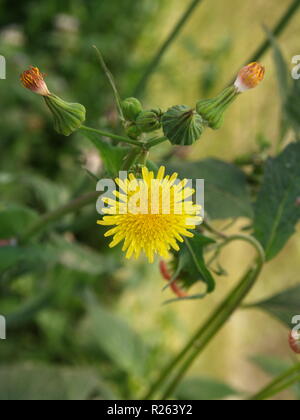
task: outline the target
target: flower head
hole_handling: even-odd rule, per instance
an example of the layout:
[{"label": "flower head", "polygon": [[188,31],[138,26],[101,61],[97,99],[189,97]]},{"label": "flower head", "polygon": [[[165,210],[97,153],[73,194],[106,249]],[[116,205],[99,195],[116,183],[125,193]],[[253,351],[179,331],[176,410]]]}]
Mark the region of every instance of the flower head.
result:
[{"label": "flower head", "polygon": [[115,199],[103,198],[103,202],[109,206],[101,210],[106,214],[97,224],[114,227],[105,233],[105,237],[114,236],[109,247],[113,247],[124,241],[123,249],[128,259],[134,256],[138,258],[143,251],[151,264],[154,260],[154,255],[158,254],[166,258],[171,248],[179,252],[178,242],[184,242],[183,237],[193,237],[193,233],[189,232],[202,220],[199,216],[201,207],[194,204],[191,197],[195,191],[187,186],[188,180],[178,181],[176,173],[171,176],[165,176],[165,168],[161,167],[158,172],[157,177],[144,166],[142,172],[142,179],[137,179],[132,173],[126,180],[115,179],[120,191],[114,191]]},{"label": "flower head", "polygon": [[265,68],[260,64],[256,62],[253,62],[246,66],[241,69],[234,84],[237,89],[238,92],[241,93],[245,91],[256,87],[264,78],[265,72]]},{"label": "flower head", "polygon": [[20,79],[24,87],[40,95],[44,96],[48,96],[51,94],[50,93],[46,84],[44,80],[44,74],[40,72],[40,70],[36,67],[31,66],[28,70],[25,71],[21,74]]}]

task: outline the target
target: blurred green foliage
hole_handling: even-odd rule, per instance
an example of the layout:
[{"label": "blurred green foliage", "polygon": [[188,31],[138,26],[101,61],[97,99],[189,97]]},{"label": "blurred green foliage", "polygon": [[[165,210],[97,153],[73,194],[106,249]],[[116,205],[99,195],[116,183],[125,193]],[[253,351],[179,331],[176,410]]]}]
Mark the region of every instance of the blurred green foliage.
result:
[{"label": "blurred green foliage", "polygon": [[[0,239],[7,239],[21,233],[37,218],[37,214],[53,210],[72,198],[95,188],[95,181],[84,168],[89,167],[89,158],[93,160],[93,149],[83,136],[63,137],[54,132],[51,116],[39,97],[28,93],[19,82],[19,75],[30,65],[37,66],[46,73],[49,88],[66,99],[84,104],[88,110],[88,120],[90,124],[118,130],[116,113],[110,86],[101,70],[93,45],[100,48],[122,92],[131,92],[145,63],[134,57],[134,50],[146,23],[150,22],[165,4],[151,1],[134,2],[130,0],[114,1],[39,1],[21,2],[0,0],[0,52],[7,60],[7,79],[1,82],[0,197]],[[130,326],[128,341],[121,325],[125,339],[116,343],[122,356],[121,371],[109,362],[107,339],[110,335],[109,318],[102,326],[108,328],[104,334],[99,323],[93,329],[97,336],[86,340],[86,329],[83,325],[96,317],[84,297],[87,290],[108,305],[118,298],[124,286],[118,272],[119,262],[118,251],[107,256],[106,240],[102,240],[101,229],[94,226],[97,216],[94,208],[88,207],[74,215],[67,216],[56,225],[57,234],[39,243],[33,241],[29,247],[0,247],[0,312],[6,315],[9,339],[0,344],[0,361],[6,365],[28,362],[41,363],[42,367],[26,368],[10,372],[9,385],[0,391],[0,398],[38,398],[40,385],[34,379],[45,374],[45,382],[49,376],[42,364],[54,363],[63,366],[63,376],[68,372],[67,365],[98,366],[92,374],[79,371],[76,376],[84,374],[93,385],[92,394],[87,391],[83,397],[108,397],[109,392],[102,394],[103,386],[96,386],[102,375],[115,379],[126,396],[126,371],[136,366],[134,354],[127,361],[124,346],[131,346]],[[50,376],[55,379],[54,391],[62,379],[48,369]],[[50,393],[49,398],[60,396],[64,398],[64,384],[60,392]],[[31,387],[20,383],[23,375],[28,376]],[[101,172],[101,162],[96,161],[95,172]],[[48,390],[44,389],[39,397],[45,398]],[[136,275],[133,269],[132,282]]]}]

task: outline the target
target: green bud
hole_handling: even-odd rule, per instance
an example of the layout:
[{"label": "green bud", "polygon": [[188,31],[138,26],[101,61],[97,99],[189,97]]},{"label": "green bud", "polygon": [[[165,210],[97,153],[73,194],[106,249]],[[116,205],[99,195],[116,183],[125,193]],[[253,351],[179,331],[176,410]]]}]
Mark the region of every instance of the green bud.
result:
[{"label": "green bud", "polygon": [[161,127],[161,123],[162,111],[159,109],[155,109],[148,111],[144,111],[140,113],[136,121],[137,126],[141,129],[142,132],[151,132],[157,130]]},{"label": "green bud", "polygon": [[129,137],[133,139],[137,139],[142,133],[142,132],[139,127],[138,127],[134,124],[133,124],[126,128],[126,133],[128,136]]},{"label": "green bud", "polygon": [[122,110],[124,114],[125,119],[129,121],[135,121],[138,116],[142,111],[142,106],[139,100],[135,98],[131,97],[124,100],[121,104]]},{"label": "green bud", "polygon": [[192,145],[195,141],[199,139],[205,127],[205,125],[201,116],[195,112],[195,110],[187,106],[183,105],[179,105],[171,108],[163,115],[162,119],[162,123],[164,134],[170,141],[172,144],[181,145]]},{"label": "green bud", "polygon": [[86,113],[85,107],[83,105],[76,103],[69,103],[63,100],[54,94],[49,95],[44,97],[46,103],[48,107],[52,113],[54,120],[54,127],[57,132],[66,136],[68,136],[79,129],[85,121]]},{"label": "green bud", "polygon": [[235,100],[239,93],[235,87],[232,86],[227,88],[223,91],[216,97],[212,99],[202,100],[197,103],[196,108],[197,111],[202,117],[210,128],[214,129],[218,129],[222,126],[224,118],[224,113],[230,104]]}]

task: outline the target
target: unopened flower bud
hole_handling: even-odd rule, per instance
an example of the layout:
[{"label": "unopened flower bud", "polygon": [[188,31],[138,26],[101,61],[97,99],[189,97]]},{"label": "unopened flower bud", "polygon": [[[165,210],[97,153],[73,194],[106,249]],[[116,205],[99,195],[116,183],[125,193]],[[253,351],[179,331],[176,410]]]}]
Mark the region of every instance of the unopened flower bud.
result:
[{"label": "unopened flower bud", "polygon": [[125,119],[129,121],[135,121],[138,116],[142,111],[142,106],[139,100],[133,97],[124,100],[121,104],[122,110],[124,114]]},{"label": "unopened flower bud", "polygon": [[196,110],[201,116],[210,128],[215,129],[219,129],[223,123],[224,113],[230,104],[235,100],[238,95],[238,93],[235,87],[231,86],[222,91],[217,97],[211,99],[203,100],[199,101],[196,106]]},{"label": "unopened flower bud", "polygon": [[241,69],[234,84],[234,85],[239,93],[241,93],[245,91],[256,87],[264,78],[265,72],[265,68],[260,64],[256,62],[253,62],[246,66]]},{"label": "unopened flower bud", "polygon": [[28,70],[25,71],[21,74],[20,79],[24,87],[32,91],[33,92],[43,96],[48,96],[51,94],[50,93],[46,84],[44,80],[44,74],[40,72],[40,70],[36,67],[31,66]]},{"label": "unopened flower bud", "polygon": [[70,103],[63,100],[55,95],[51,94],[50,96],[45,96],[45,101],[48,107],[52,113],[54,121],[54,127],[57,132],[66,136],[70,135],[81,127],[85,120],[86,115],[86,111],[84,106],[78,103]]},{"label": "unopened flower bud", "polygon": [[162,112],[160,109],[154,110],[156,109],[148,111],[144,111],[140,113],[136,120],[136,123],[138,127],[143,132],[148,133],[146,132],[151,132],[157,130],[161,127],[161,122]]},{"label": "unopened flower bud", "polygon": [[133,139],[137,139],[142,133],[142,132],[139,127],[136,126],[138,125],[133,124],[126,128],[126,132],[127,136]]},{"label": "unopened flower bud", "polygon": [[163,115],[162,119],[162,123],[164,135],[168,138],[171,143],[175,145],[180,145],[184,146],[191,145],[200,138],[205,127],[204,121],[200,115],[193,109],[188,106],[184,105],[178,105],[173,107],[172,107]]},{"label": "unopened flower bud", "polygon": [[57,132],[66,136],[68,136],[80,128],[85,120],[86,111],[83,105],[76,103],[68,103],[50,92],[44,80],[44,76],[37,67],[30,67],[30,69],[22,73],[20,77],[22,83],[24,87],[44,97],[45,101],[53,116],[54,120],[54,127]]}]

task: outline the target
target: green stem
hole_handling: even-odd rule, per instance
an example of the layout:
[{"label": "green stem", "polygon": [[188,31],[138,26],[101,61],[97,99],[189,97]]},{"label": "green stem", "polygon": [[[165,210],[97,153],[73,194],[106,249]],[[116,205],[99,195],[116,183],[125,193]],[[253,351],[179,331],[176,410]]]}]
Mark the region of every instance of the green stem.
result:
[{"label": "green stem", "polygon": [[164,136],[164,137],[157,138],[150,140],[146,143],[145,142],[145,146],[148,150],[149,149],[158,145],[164,142],[168,141],[168,138]]},{"label": "green stem", "polygon": [[224,240],[225,240],[229,237],[228,236],[222,232],[221,232],[217,230],[212,226],[210,224],[207,220],[204,220],[202,224],[202,228],[203,226],[206,230]]},{"label": "green stem", "polygon": [[144,143],[140,142],[136,140],[121,136],[111,133],[98,129],[96,129],[89,127],[83,125],[82,127],[81,125],[80,131],[86,131],[96,133],[102,136],[110,138],[118,141],[119,142],[134,145],[140,147],[144,147]]},{"label": "green stem", "polygon": [[170,46],[174,41],[190,17],[196,8],[201,2],[203,0],[192,0],[191,4],[189,5],[187,9],[176,24],[167,38],[153,58],[146,69],[143,75],[134,92],[134,96],[138,97],[142,94],[149,79],[152,74],[156,69],[162,58]]},{"label": "green stem", "polygon": [[70,213],[77,211],[83,207],[90,204],[95,203],[95,202],[99,195],[99,192],[90,192],[53,211],[46,214],[39,218],[39,220],[31,226],[19,237],[18,242],[21,245],[25,243],[34,236],[42,231],[51,223]]},{"label": "green stem", "polygon": [[122,170],[125,171],[129,171],[131,168],[136,162],[136,161],[141,153],[141,149],[139,148],[132,148],[132,149],[126,157],[122,165]]},{"label": "green stem", "polygon": [[149,151],[147,150],[143,150],[138,157],[137,162],[137,163],[141,165],[146,166],[149,155]]},{"label": "green stem", "polygon": [[253,286],[261,271],[265,260],[265,256],[264,251],[261,246],[254,238],[243,235],[237,235],[227,238],[224,242],[227,244],[234,240],[244,240],[254,246],[258,254],[258,259],[254,266],[245,274],[239,284],[234,289],[217,308],[206,322],[199,328],[186,345],[179,353],[167,366],[162,372],[159,378],[153,385],[144,399],[151,399],[166,381],[176,367],[183,361],[182,365],[175,377],[174,377],[163,395],[163,399],[167,399],[172,393],[192,363],[199,354],[206,346],[228,320],[232,314],[239,306]]},{"label": "green stem", "polygon": [[[274,37],[278,37],[284,31],[291,19],[294,15],[298,9],[300,5],[300,0],[294,0],[289,6],[285,12],[281,17],[271,31]],[[270,39],[266,39],[249,58],[245,62],[246,65],[254,61],[258,61],[266,52],[269,48],[271,44]],[[235,81],[233,80],[230,84],[231,84]]]},{"label": "green stem", "polygon": [[288,388],[293,384],[300,381],[300,376],[295,374],[300,373],[300,363],[299,363],[280,375],[274,380],[259,392],[248,399],[251,400],[264,400],[270,398],[275,395]]},{"label": "green stem", "polygon": [[121,105],[121,101],[120,96],[118,91],[112,74],[108,68],[102,55],[102,54],[98,48],[94,45],[93,47],[96,51],[100,64],[105,74],[106,75],[111,86],[114,94],[117,107],[120,118],[123,123],[124,123],[125,119],[123,113]]},{"label": "green stem", "polygon": [[237,288],[232,291],[228,297],[216,310],[213,315],[199,331],[197,335],[194,339],[192,345],[196,349],[192,349],[186,360],[179,369],[177,373],[167,388],[162,397],[163,400],[168,399],[175,390],[185,374],[194,361],[209,343],[214,336],[218,333],[221,328],[228,320],[233,313],[239,306],[243,300],[252,288],[260,272],[262,267],[258,265],[247,272],[240,283]]}]

